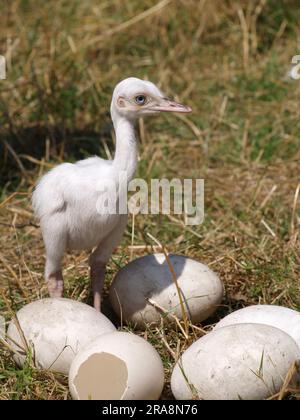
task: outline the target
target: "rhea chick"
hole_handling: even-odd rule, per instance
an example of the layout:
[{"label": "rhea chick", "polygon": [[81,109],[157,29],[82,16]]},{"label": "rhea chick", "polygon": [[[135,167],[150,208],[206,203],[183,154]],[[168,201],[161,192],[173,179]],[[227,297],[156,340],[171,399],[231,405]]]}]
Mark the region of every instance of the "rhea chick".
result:
[{"label": "rhea chick", "polygon": [[[105,160],[98,157],[93,157],[73,163],[63,163],[51,170],[40,179],[34,191],[32,201],[35,214],[39,218],[46,251],[45,280],[51,297],[62,297],[63,291],[62,258],[66,250],[92,250],[89,261],[95,308],[100,311],[101,307],[101,297],[104,281],[106,265],[113,251],[121,241],[127,222],[127,214],[108,214],[101,199],[101,180],[110,180],[118,185],[120,172],[126,173],[126,183],[130,182],[134,175],[137,164],[137,143],[134,126],[138,118],[163,112],[177,112],[184,113],[191,112],[190,108],[170,100],[152,83],[131,77],[120,82],[114,89],[110,110],[116,137],[116,148],[114,160]],[[118,196],[113,198],[118,202]]]}]

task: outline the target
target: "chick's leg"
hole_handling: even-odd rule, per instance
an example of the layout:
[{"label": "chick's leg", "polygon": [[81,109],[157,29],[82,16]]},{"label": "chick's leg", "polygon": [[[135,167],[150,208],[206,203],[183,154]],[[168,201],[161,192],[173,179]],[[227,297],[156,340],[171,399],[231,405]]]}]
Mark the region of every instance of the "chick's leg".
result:
[{"label": "chick's leg", "polygon": [[51,298],[59,298],[63,296],[64,288],[64,284],[63,280],[62,271],[60,270],[53,273],[51,273],[48,277],[46,281],[47,281],[48,291]]},{"label": "chick's leg", "polygon": [[97,311],[101,311],[101,296],[104,285],[105,276],[106,268],[106,263],[96,259],[95,252],[91,255],[90,262],[90,274],[92,286],[94,302],[94,307]]},{"label": "chick's leg", "polygon": [[114,250],[118,246],[121,241],[127,222],[127,215],[122,215],[117,226],[112,230],[106,238],[105,237],[91,255],[89,259],[91,280],[93,292],[94,300],[94,306],[96,310],[101,311],[101,298],[103,290],[106,270],[106,265]]},{"label": "chick's leg", "polygon": [[42,229],[43,237],[46,249],[45,279],[47,284],[50,297],[54,298],[58,298],[63,296],[64,285],[62,272],[61,265],[62,258],[66,247],[66,236],[64,233],[63,229],[60,229],[60,219],[56,217],[57,218],[48,219],[47,224],[42,224]]}]

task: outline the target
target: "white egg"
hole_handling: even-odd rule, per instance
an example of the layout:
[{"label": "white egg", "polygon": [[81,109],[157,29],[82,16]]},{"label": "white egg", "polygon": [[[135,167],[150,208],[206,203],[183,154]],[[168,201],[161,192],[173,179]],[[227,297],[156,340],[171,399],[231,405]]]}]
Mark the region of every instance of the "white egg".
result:
[{"label": "white egg", "polygon": [[[110,288],[110,300],[114,310],[121,319],[128,323],[132,323],[139,327],[143,327],[148,324],[156,325],[160,323],[162,311],[154,305],[163,309],[169,321],[174,319],[168,314],[172,314],[182,320],[182,313],[178,293],[169,267],[164,254],[154,254],[139,258],[131,262],[118,272]],[[205,265],[190,258],[178,255],[170,255],[170,260],[173,267],[182,293],[187,315],[193,323],[201,322],[214,313],[223,298],[223,286],[218,276]]]},{"label": "white egg", "polygon": [[191,345],[183,354],[175,366],[171,379],[172,392],[177,400],[196,398],[207,400],[263,400],[279,392],[292,365],[300,357],[300,351],[296,343],[289,335],[278,329],[270,326],[259,324],[239,324],[218,329],[208,334]]},{"label": "white egg", "polygon": [[93,308],[83,303],[67,299],[52,299],[48,298],[32,302],[18,311],[16,315],[18,322],[15,319],[10,322],[7,334],[11,345],[19,353],[14,357],[17,364],[22,366],[26,357],[26,349],[30,348],[35,361],[36,366],[41,368],[68,374],[71,363],[77,353],[88,344],[96,337],[116,330],[113,324],[102,314],[98,312]]},{"label": "white egg", "polygon": [[256,306],[251,306],[235,311],[224,318],[215,326],[215,330],[226,326],[244,323],[256,323],[269,325],[281,329],[292,337],[296,342],[300,349],[300,312],[284,307],[273,305],[254,305]]},{"label": "white egg", "polygon": [[164,370],[160,357],[154,348],[146,341],[140,337],[131,333],[123,332],[116,332],[102,335],[78,354],[72,363],[69,376],[69,386],[72,397],[77,400],[84,400],[88,399],[97,400],[155,400],[160,397],[164,384]]}]

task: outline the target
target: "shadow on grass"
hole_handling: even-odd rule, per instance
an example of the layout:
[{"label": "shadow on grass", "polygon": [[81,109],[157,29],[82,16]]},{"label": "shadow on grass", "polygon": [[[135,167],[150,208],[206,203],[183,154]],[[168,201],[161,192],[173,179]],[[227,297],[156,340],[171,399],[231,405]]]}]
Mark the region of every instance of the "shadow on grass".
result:
[{"label": "shadow on grass", "polygon": [[22,178],[26,176],[27,171],[33,170],[37,165],[42,164],[43,160],[52,161],[68,161],[73,162],[90,156],[97,155],[106,159],[108,158],[107,149],[112,155],[114,148],[111,135],[112,125],[107,122],[99,132],[89,128],[80,130],[65,130],[59,127],[48,127],[41,125],[27,127],[17,130],[14,127],[9,130],[0,132],[0,188],[2,189],[6,185],[8,190],[12,190],[21,182]]}]

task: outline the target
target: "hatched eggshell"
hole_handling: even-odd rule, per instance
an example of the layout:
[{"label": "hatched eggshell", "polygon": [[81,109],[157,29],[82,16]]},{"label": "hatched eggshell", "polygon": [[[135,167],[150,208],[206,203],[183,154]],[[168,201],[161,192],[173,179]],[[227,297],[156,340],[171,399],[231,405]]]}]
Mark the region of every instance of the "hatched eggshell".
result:
[{"label": "hatched eggshell", "polygon": [[97,400],[155,400],[160,397],[164,384],[164,370],[160,357],[154,348],[145,340],[138,336],[131,333],[123,332],[114,332],[99,337],[95,340],[87,347],[77,354],[71,365],[69,376],[69,386],[72,397],[76,400],[84,400],[88,399]]},{"label": "hatched eggshell", "polygon": [[[128,323],[132,323],[139,327],[143,327],[147,324],[159,325],[161,321],[161,311],[147,301],[149,300],[165,310],[165,313],[174,314],[177,318],[182,319],[182,315],[178,293],[169,267],[164,254],[154,254],[139,258],[131,262],[118,272],[110,288],[110,299],[113,309],[120,318]],[[214,313],[223,298],[223,286],[218,276],[205,265],[190,258],[178,255],[170,255],[170,260],[176,274],[179,286],[182,292],[187,314],[193,323],[201,322]],[[168,314],[168,320],[173,321],[172,317]]]},{"label": "hatched eggshell", "polygon": [[197,398],[207,400],[263,400],[279,392],[292,365],[300,357],[300,351],[294,340],[284,332],[276,328],[260,324],[237,324],[216,330],[199,339],[185,351],[175,366],[171,379],[171,387],[175,398],[179,400]]},{"label": "hatched eggshell", "polygon": [[273,305],[254,305],[236,311],[230,314],[217,323],[214,329],[216,330],[223,327],[236,324],[247,323],[255,323],[269,325],[281,329],[292,337],[296,342],[300,349],[300,312],[284,307]]},{"label": "hatched eggshell", "polygon": [[63,373],[67,375],[72,361],[78,352],[98,336],[117,330],[114,326],[105,316],[86,304],[76,301],[62,298],[56,299],[47,298],[35,301],[25,306],[20,310],[16,314],[20,328],[17,325],[16,320],[12,320],[9,325],[7,334],[11,345],[19,354],[14,356],[17,365],[23,366],[26,356],[26,347],[30,347],[37,367]]}]

